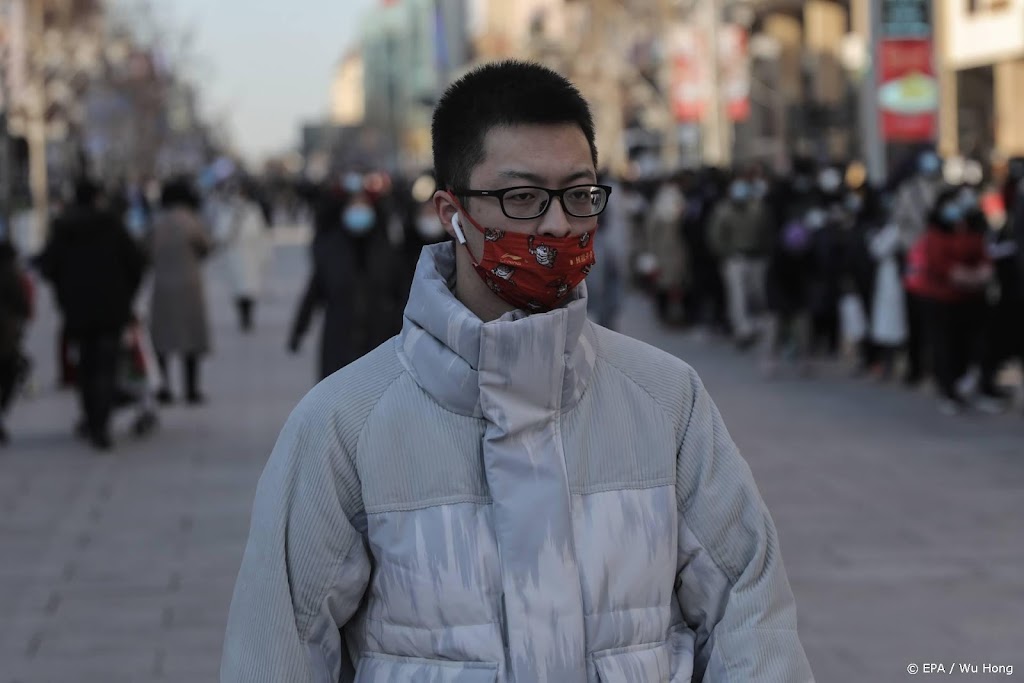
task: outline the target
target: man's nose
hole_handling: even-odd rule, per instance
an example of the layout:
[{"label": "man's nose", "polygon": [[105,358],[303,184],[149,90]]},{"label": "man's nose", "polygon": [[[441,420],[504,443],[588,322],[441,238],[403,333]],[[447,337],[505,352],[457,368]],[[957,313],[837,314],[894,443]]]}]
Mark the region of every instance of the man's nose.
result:
[{"label": "man's nose", "polygon": [[572,227],[569,221],[569,217],[565,212],[560,198],[552,198],[551,203],[546,213],[543,215],[541,224],[538,231],[542,235],[546,235],[556,237],[565,237],[571,233]]}]

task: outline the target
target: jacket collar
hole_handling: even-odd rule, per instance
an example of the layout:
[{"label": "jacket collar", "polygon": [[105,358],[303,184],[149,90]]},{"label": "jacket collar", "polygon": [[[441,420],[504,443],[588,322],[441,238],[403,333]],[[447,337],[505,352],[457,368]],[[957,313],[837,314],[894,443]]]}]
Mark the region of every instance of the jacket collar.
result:
[{"label": "jacket collar", "polygon": [[[574,406],[584,392],[592,374],[595,360],[595,333],[586,315],[587,295],[585,283],[576,288],[565,305],[550,312],[530,315],[520,310],[511,311],[495,321],[484,323],[453,295],[455,272],[455,246],[452,241],[423,247],[417,267],[404,317],[403,329],[398,340],[399,357],[418,385],[446,409],[465,416],[489,417],[481,404],[481,374],[486,386],[497,380],[503,384],[504,390],[542,410],[564,410]],[[526,341],[531,348],[551,349],[543,358],[515,352],[525,346]],[[536,380],[546,375],[547,381],[538,389]]]}]

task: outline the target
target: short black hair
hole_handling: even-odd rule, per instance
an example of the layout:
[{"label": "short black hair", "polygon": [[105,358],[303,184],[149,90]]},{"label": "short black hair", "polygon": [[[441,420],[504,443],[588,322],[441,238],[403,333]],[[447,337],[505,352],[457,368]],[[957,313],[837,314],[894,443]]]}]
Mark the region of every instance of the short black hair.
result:
[{"label": "short black hair", "polygon": [[587,139],[595,168],[598,162],[593,119],[589,105],[575,86],[563,76],[539,64],[515,60],[508,60],[483,65],[473,70],[450,86],[440,100],[433,114],[432,139],[435,173],[439,188],[467,189],[472,171],[484,158],[484,141],[488,132],[495,127],[529,124],[578,124]]}]

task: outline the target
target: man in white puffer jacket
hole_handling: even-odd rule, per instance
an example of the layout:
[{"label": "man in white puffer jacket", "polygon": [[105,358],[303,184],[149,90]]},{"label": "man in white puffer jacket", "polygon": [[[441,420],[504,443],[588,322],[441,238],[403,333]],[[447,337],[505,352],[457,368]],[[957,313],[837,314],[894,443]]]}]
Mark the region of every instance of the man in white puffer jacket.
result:
[{"label": "man in white puffer jacket", "polygon": [[798,636],[796,612],[773,522],[714,404],[692,369],[676,357],[588,322],[585,276],[591,269],[598,217],[609,201],[609,188],[597,184],[594,128],[588,105],[569,81],[539,65],[506,62],[480,67],[449,88],[435,111],[433,129],[438,219],[455,241],[424,248],[399,336],[325,380],[300,403],[285,426],[258,486],[250,535],[232,602],[221,674],[222,682],[599,682],[805,683],[814,680]]}]

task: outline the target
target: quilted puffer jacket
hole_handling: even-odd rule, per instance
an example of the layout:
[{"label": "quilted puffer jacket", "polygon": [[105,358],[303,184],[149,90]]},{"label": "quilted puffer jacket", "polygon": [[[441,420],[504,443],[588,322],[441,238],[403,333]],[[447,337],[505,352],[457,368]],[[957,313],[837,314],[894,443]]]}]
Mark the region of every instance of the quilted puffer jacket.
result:
[{"label": "quilted puffer jacket", "polygon": [[424,248],[400,335],[322,382],[296,407],[279,438],[257,488],[251,530],[232,601],[221,673],[224,682],[355,681],[359,683],[629,682],[800,683],[814,680],[798,636],[796,612],[772,520],[715,406],[692,369],[674,357],[587,321],[585,285],[561,308],[535,316],[516,311],[483,324],[451,292],[456,262],[452,243]]}]

